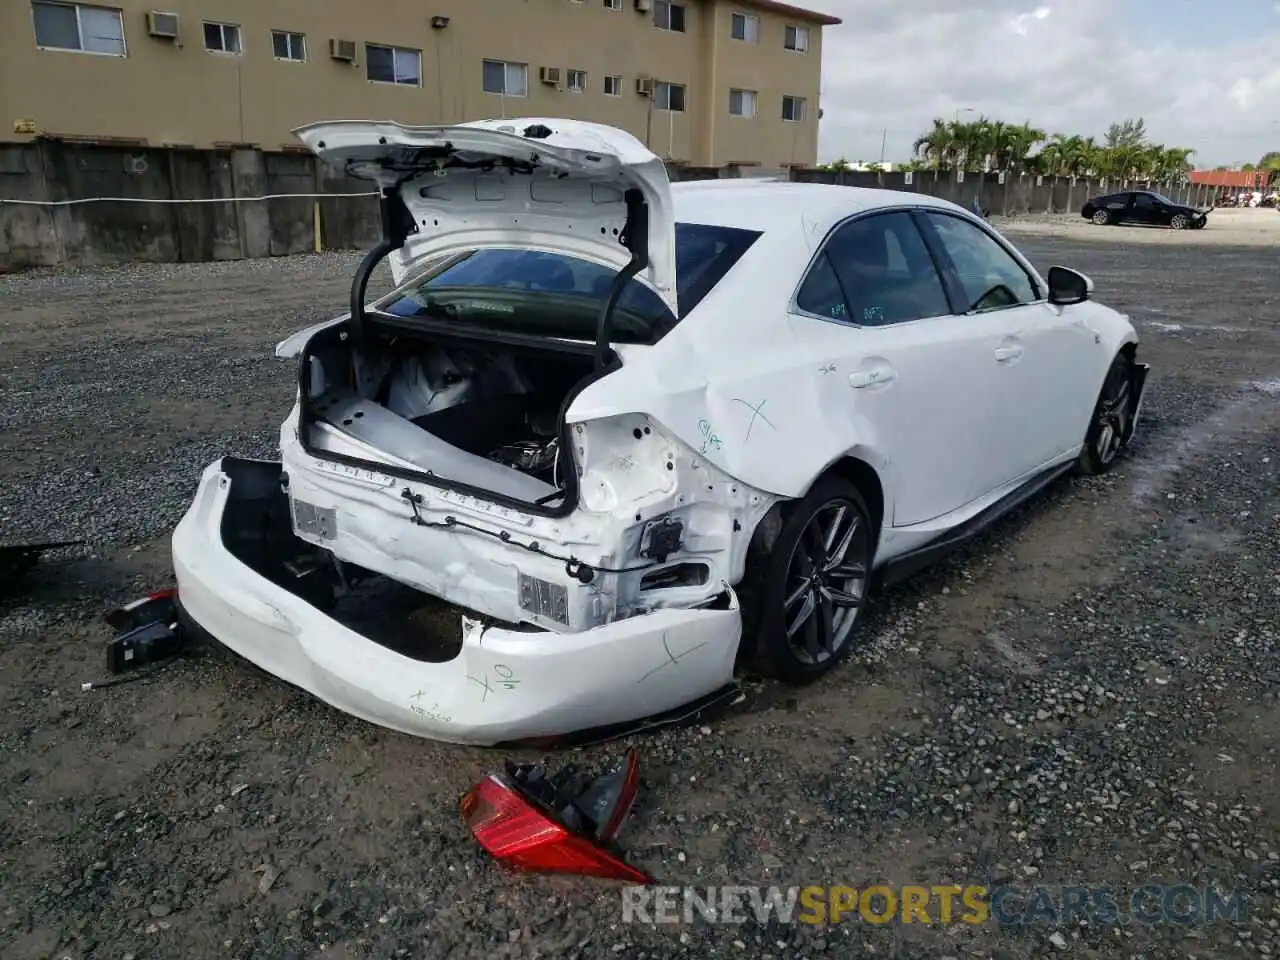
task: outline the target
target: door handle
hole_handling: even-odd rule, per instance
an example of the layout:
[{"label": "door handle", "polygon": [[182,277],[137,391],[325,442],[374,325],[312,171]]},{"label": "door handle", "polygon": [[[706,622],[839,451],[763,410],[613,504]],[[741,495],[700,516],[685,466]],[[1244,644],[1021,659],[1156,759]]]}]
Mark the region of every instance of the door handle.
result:
[{"label": "door handle", "polygon": [[848,378],[850,386],[857,390],[886,385],[896,379],[896,371],[886,364],[877,364],[861,368],[850,374]]},{"label": "door handle", "polygon": [[1017,359],[1022,356],[1024,349],[1021,345],[1006,345],[995,348],[995,357],[998,362],[1007,363]]}]

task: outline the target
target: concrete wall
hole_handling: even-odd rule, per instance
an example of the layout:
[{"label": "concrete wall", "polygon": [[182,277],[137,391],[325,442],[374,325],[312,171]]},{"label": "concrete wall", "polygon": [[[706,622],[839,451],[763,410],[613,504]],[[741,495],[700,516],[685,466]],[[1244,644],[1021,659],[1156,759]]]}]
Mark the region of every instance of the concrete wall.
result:
[{"label": "concrete wall", "polygon": [[795,181],[825,183],[926,193],[971,208],[976,196],[981,206],[993,215],[1011,216],[1036,214],[1077,213],[1087,200],[1100,194],[1131,190],[1151,190],[1162,194],[1174,201],[1199,206],[1211,206],[1218,189],[1202,184],[1175,184],[1082,178],[1076,179],[1045,177],[1034,175],[1008,175],[1003,178],[997,173],[970,173],[959,175],[955,172],[880,173],[856,171],[841,172],[812,169],[792,170],[791,178]]},{"label": "concrete wall", "polygon": [[[26,206],[0,203],[0,273],[36,266],[144,261],[208,261],[295,254],[315,250],[315,202],[311,199],[277,199],[253,202],[148,203],[96,202],[57,206]],[[28,144],[0,144],[0,200],[60,201],[100,198],[218,201],[285,193],[370,193],[370,183],[337,176],[309,153],[265,153],[256,149],[214,150],[151,149],[41,141]],[[322,249],[362,248],[376,243],[379,227],[376,197],[330,197],[319,200]]]},{"label": "concrete wall", "polygon": [[[321,249],[367,248],[377,241],[379,226],[376,198],[335,196],[347,193],[370,193],[370,183],[342,177],[306,152],[266,152],[247,147],[224,150],[159,149],[41,140],[31,143],[0,144],[0,200],[52,202],[98,198],[134,198],[156,201],[212,201],[131,203],[112,200],[55,206],[0,205],[0,273],[38,266],[145,261],[209,261],[287,255],[315,250],[318,204]],[[778,178],[928,193],[970,207],[975,196],[994,216],[1076,212],[1089,197],[1135,185],[1014,175],[1001,184],[999,175],[915,173],[908,184],[904,173],[836,172],[808,169],[671,165],[672,180],[773,176]],[[1209,206],[1217,189],[1204,185],[1150,185],[1176,201]],[[250,202],[231,201],[276,194],[322,194],[318,199],[284,198]]]}]

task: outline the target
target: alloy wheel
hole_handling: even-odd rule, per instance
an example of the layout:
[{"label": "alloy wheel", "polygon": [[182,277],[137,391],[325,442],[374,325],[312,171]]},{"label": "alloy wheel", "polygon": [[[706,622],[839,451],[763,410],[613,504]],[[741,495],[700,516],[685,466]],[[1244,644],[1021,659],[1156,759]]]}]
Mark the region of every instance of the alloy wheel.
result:
[{"label": "alloy wheel", "polygon": [[1188,224],[1188,218],[1182,214],[1178,214],[1173,217],[1171,221],[1171,225],[1173,229],[1178,230],[1185,229]]},{"label": "alloy wheel", "polygon": [[800,662],[816,666],[836,656],[844,645],[860,613],[866,593],[868,571],[861,558],[866,557],[871,533],[856,506],[846,499],[833,499],[813,513],[793,548],[788,567],[783,619],[788,647]]},{"label": "alloy wheel", "polygon": [[1104,465],[1111,464],[1123,446],[1132,415],[1131,393],[1132,386],[1128,365],[1124,364],[1113,368],[1104,391],[1097,415],[1097,435],[1095,450],[1099,460]]},{"label": "alloy wheel", "polygon": [[1106,225],[1109,219],[1109,212],[1106,210],[1097,210],[1092,217],[1092,222],[1098,225]]}]

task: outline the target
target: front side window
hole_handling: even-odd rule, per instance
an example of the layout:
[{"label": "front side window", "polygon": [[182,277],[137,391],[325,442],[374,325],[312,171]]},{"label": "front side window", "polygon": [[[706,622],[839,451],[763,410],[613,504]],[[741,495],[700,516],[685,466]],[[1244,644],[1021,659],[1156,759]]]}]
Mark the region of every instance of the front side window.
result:
[{"label": "front side window", "polygon": [[944,286],[915,223],[907,212],[893,212],[857,219],[842,226],[832,235],[801,287],[796,306],[808,313],[865,326],[881,326],[947,315],[951,313]]},{"label": "front side window", "polygon": [[242,52],[240,29],[238,25],[226,23],[207,22],[203,23],[205,48],[207,51],[237,55]]},{"label": "front side window", "polygon": [[396,47],[378,44],[366,43],[365,48],[367,79],[373,82],[417,86],[421,86],[421,52],[416,49]]},{"label": "front side window", "polygon": [[685,112],[685,89],[683,85],[660,82],[655,84],[653,96],[654,104],[657,109],[673,112]]},{"label": "front side window", "polygon": [[1035,302],[1039,298],[1037,289],[1030,275],[1004,247],[981,227],[960,217],[930,212],[926,217],[940,243],[963,290],[968,311],[986,311]]},{"label": "front side window", "polygon": [[492,60],[484,60],[483,65],[483,89],[485,93],[522,97],[527,95],[527,64]]},{"label": "front side window", "polygon": [[654,26],[659,29],[680,32],[685,32],[685,6],[668,0],[655,0],[653,7]]},{"label": "front side window", "polygon": [[82,4],[34,2],[32,6],[37,46],[51,49],[103,54],[121,57],[126,56],[121,10]]},{"label": "front side window", "polygon": [[[397,316],[444,317],[531,333],[593,341],[599,310],[617,273],[613,269],[565,255],[522,249],[484,249],[445,261],[390,295],[378,309]],[[682,320],[718,284],[758,238],[759,232],[712,225],[677,223],[675,230],[677,296]],[[615,317],[615,340],[622,342],[652,342],[679,322],[653,290],[632,279],[621,297]]]}]

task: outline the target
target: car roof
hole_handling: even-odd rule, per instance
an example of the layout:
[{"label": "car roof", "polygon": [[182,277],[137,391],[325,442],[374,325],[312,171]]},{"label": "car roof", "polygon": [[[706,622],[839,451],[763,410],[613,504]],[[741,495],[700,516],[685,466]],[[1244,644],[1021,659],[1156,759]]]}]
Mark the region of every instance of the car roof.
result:
[{"label": "car roof", "polygon": [[757,179],[727,179],[677,182],[672,185],[676,221],[720,225],[768,232],[807,229],[824,230],[853,214],[908,204],[966,213],[959,205],[924,194],[838,185]]}]

